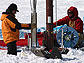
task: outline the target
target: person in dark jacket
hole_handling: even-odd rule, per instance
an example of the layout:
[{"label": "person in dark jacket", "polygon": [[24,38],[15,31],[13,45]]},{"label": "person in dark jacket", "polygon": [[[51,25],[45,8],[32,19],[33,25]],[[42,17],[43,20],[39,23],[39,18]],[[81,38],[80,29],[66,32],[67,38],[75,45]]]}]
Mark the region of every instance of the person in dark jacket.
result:
[{"label": "person in dark jacket", "polygon": [[57,21],[53,23],[55,28],[57,22],[57,26],[63,25],[66,24],[71,27],[73,28],[78,32],[79,36],[79,41],[78,44],[76,45],[80,44],[81,41],[80,40],[83,40],[80,38],[84,38],[82,37],[83,31],[83,22],[79,16],[78,18],[78,11],[76,7],[72,6],[67,10],[67,12],[68,16],[63,17],[65,18],[60,19]]},{"label": "person in dark jacket", "polygon": [[6,12],[3,12],[1,17],[2,25],[2,33],[4,42],[7,44],[8,50],[7,54],[17,55],[17,51],[16,44],[17,40],[19,40],[19,30],[22,29],[30,29],[36,27],[36,25],[35,24],[31,26],[31,24],[25,24],[19,23],[17,19],[15,17],[16,12],[20,12],[19,11],[16,4],[13,3],[11,4],[10,5],[6,10]]}]

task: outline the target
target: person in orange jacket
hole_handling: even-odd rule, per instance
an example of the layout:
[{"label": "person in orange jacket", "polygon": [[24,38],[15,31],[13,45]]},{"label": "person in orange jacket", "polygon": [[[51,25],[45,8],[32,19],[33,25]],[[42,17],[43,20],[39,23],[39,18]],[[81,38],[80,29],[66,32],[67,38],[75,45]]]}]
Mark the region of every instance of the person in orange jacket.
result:
[{"label": "person in orange jacket", "polygon": [[2,25],[2,33],[4,42],[7,44],[8,51],[7,54],[17,55],[17,51],[16,44],[17,40],[19,40],[19,30],[22,29],[30,29],[36,27],[35,23],[34,25],[28,24],[23,24],[19,23],[17,19],[15,17],[16,12],[20,12],[17,10],[17,5],[13,3],[11,4],[10,5],[6,10],[6,12],[3,12],[1,17]]},{"label": "person in orange jacket", "polygon": [[83,40],[80,38],[84,38],[82,37],[83,35],[82,36],[83,32],[83,22],[79,16],[78,15],[78,11],[76,7],[72,6],[67,10],[67,12],[68,16],[63,17],[65,18],[60,19],[57,21],[53,23],[55,28],[57,22],[57,26],[66,24],[71,27],[73,28],[78,32],[79,36],[79,43],[77,44],[80,44],[80,40]]}]

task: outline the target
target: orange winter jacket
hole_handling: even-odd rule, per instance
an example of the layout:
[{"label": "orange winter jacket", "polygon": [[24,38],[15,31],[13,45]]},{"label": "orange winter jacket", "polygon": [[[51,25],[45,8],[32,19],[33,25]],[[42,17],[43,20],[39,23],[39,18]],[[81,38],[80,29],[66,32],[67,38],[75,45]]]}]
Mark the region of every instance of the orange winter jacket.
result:
[{"label": "orange winter jacket", "polygon": [[8,14],[5,12],[3,12],[1,17],[2,25],[2,31],[3,39],[6,44],[19,39],[19,29],[31,29],[31,24],[23,24],[19,23],[17,19],[12,15]]}]

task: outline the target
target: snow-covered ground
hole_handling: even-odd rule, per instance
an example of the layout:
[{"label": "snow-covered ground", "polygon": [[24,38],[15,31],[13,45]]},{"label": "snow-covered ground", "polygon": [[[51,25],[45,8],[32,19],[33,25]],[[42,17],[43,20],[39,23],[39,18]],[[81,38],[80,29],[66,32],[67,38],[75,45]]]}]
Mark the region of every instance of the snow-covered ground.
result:
[{"label": "snow-covered ground", "polygon": [[[84,52],[79,50],[69,49],[70,51],[69,50],[68,54],[62,54],[63,59],[62,60],[60,59],[47,59],[43,57],[40,57],[35,55],[29,51],[25,51],[24,53],[22,52],[18,52],[18,55],[17,56],[11,55],[7,55],[6,53],[8,52],[5,50],[0,50],[0,63],[84,63]],[[25,53],[27,54],[24,54]]]},{"label": "snow-covered ground", "polygon": [[[84,63],[84,52],[79,50],[70,49],[70,50],[67,55],[62,54],[64,55],[62,55],[63,59],[64,60],[58,59],[48,59],[40,57],[35,56],[33,53],[27,52],[28,54],[26,55],[22,55],[19,51],[17,56],[9,55],[5,54],[8,52],[5,50],[0,50],[0,63]],[[1,18],[1,13],[6,10],[8,6],[12,3],[16,3],[18,6],[18,8],[20,12],[16,14],[16,16],[19,22],[22,23],[31,23],[31,13],[30,0],[2,0],[4,1],[0,1],[0,16]],[[78,11],[79,11],[79,15],[83,21],[84,9],[84,1],[82,0],[57,0],[57,20],[67,15],[67,10],[70,6],[74,6],[77,7]],[[37,0],[37,15],[38,19],[37,17],[38,23],[38,27],[46,26],[46,0]],[[55,20],[55,5],[53,5],[54,7],[54,22]],[[1,25],[1,20],[0,22],[0,27]],[[54,0],[54,4],[55,2],[55,0]]]}]

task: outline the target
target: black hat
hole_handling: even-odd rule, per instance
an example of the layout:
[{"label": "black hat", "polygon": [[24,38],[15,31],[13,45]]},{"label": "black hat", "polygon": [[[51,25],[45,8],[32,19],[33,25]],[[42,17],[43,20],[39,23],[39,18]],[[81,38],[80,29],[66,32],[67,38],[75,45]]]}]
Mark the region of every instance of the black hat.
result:
[{"label": "black hat", "polygon": [[11,4],[9,4],[11,5],[7,8],[12,11],[13,10],[17,10],[15,11],[19,12],[17,9],[17,5],[13,3]]}]

